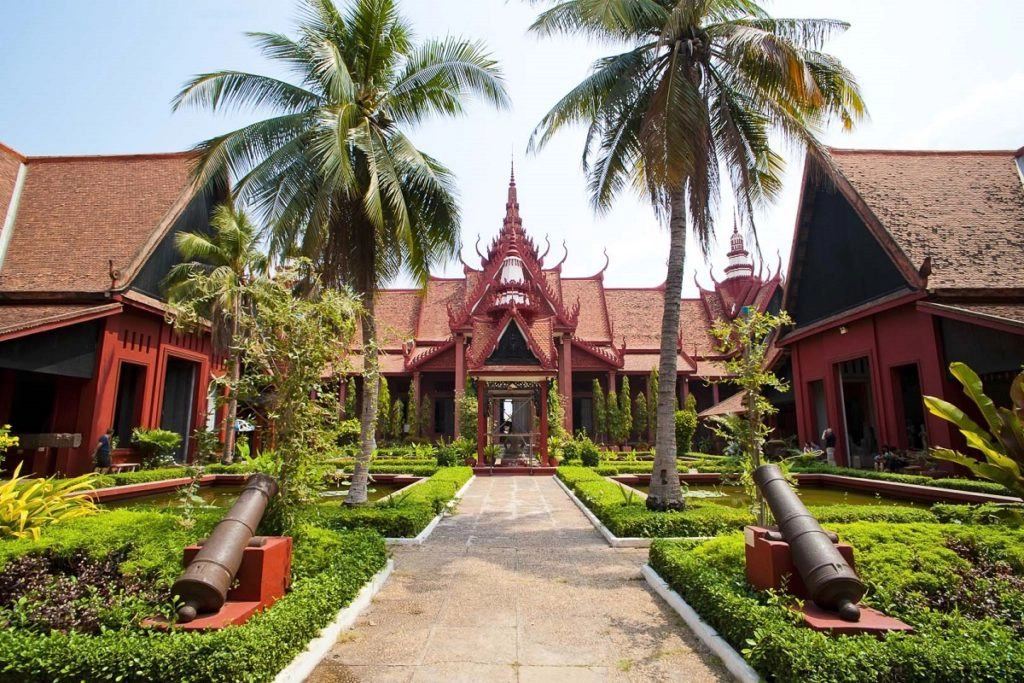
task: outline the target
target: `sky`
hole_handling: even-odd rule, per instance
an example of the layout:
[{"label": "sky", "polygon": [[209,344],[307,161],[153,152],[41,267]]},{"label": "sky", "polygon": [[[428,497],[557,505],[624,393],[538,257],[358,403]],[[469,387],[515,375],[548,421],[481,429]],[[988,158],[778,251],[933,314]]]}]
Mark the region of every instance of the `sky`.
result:
[{"label": "sky", "polygon": [[[27,2],[4,1],[0,17],[0,141],[29,156],[177,151],[255,119],[252,113],[171,112],[169,101],[191,75],[228,68],[283,75],[255,50],[244,31],[292,31],[297,7],[289,0],[37,0]],[[644,200],[626,193],[607,215],[594,215],[581,168],[583,129],[566,131],[537,155],[525,155],[531,131],[557,99],[583,78],[594,59],[617,49],[613,46],[563,38],[538,39],[527,31],[538,9],[523,0],[403,0],[400,5],[420,37],[453,35],[482,40],[502,66],[513,103],[512,110],[499,112],[475,102],[461,119],[430,121],[412,130],[410,138],[453,170],[458,180],[464,257],[472,266],[480,263],[472,248],[480,234],[483,248],[501,227],[512,157],[525,229],[540,243],[549,234],[552,246],[549,264],[561,258],[563,241],[570,245],[564,275],[591,275],[603,268],[605,248],[610,258],[604,281],[610,286],[656,286],[665,280],[668,235]],[[837,147],[899,149],[1017,149],[1024,144],[1024,0],[778,0],[762,3],[774,16],[839,18],[852,27],[825,47],[853,71],[862,88],[871,118],[852,133],[828,130],[823,142]],[[803,151],[781,148],[788,162],[785,189],[775,205],[759,214],[756,228],[767,267],[787,263],[800,187]],[[709,263],[692,248],[687,258],[683,295],[695,293],[694,274],[707,287],[712,266],[720,276],[733,224],[727,202]],[[437,275],[458,276],[463,268],[457,260],[435,270]]]}]

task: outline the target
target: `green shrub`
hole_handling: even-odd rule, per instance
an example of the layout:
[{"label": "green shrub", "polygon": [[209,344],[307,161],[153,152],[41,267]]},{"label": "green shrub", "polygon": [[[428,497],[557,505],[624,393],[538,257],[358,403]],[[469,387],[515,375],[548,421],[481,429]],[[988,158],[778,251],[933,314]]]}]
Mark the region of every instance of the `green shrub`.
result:
[{"label": "green shrub", "polygon": [[148,469],[166,467],[174,464],[174,455],[181,443],[182,437],[177,433],[161,429],[153,429],[135,428],[132,433],[132,444],[139,454],[141,462],[143,468]]},{"label": "green shrub", "polygon": [[686,409],[675,411],[674,415],[676,436],[676,448],[678,456],[682,456],[691,450],[693,437],[696,431],[698,424],[697,414],[695,409],[690,409],[688,401]]},{"label": "green shrub", "polygon": [[824,463],[793,466],[790,470],[795,473],[806,473],[831,474],[869,479],[927,486],[1006,496],[1012,495],[1006,488],[996,483],[983,481],[949,477],[945,478],[932,478],[927,476],[896,473],[831,466]]},{"label": "green shrub", "polygon": [[[655,540],[650,549],[650,564],[713,628],[742,653],[751,665],[768,680],[817,682],[1019,680],[1024,679],[1024,648],[1018,635],[1020,612],[1005,609],[1020,600],[1019,580],[1024,556],[1024,536],[1021,532],[931,524],[907,524],[893,528],[886,524],[860,522],[835,528],[841,538],[854,546],[858,572],[871,588],[864,602],[914,626],[913,635],[830,637],[803,627],[781,599],[750,589],[744,577],[744,544],[742,534],[732,534],[704,542]],[[1012,578],[984,585],[985,577],[977,581],[965,577],[988,572],[986,567],[1001,563]],[[979,590],[988,598],[979,601]]]},{"label": "green shrub", "polygon": [[[340,533],[299,526],[295,537],[294,578],[292,590],[270,609],[253,617],[245,625],[212,632],[166,632],[129,628],[110,630],[94,636],[56,632],[42,635],[15,628],[0,629],[0,681],[77,681],[81,680],[182,681],[239,681],[270,680],[299,653],[386,563],[387,553],[381,536],[366,530]],[[91,528],[99,535],[82,533],[77,538],[94,552],[106,552],[133,542],[131,553],[138,553],[139,545],[147,548],[143,555],[160,554],[163,566],[180,572],[181,532],[172,515],[120,511],[103,514],[107,521],[117,520],[116,524]],[[148,539],[158,527],[167,533],[153,548]],[[136,523],[127,529],[121,524],[130,518]],[[144,540],[133,534],[136,528],[143,530]],[[198,525],[190,536],[199,537]],[[58,539],[47,539],[51,547]],[[7,550],[0,542],[0,554]]]},{"label": "green shrub", "polygon": [[580,460],[585,467],[595,467],[599,465],[600,460],[599,451],[596,445],[588,437],[584,436],[580,439],[577,439],[577,450]]}]

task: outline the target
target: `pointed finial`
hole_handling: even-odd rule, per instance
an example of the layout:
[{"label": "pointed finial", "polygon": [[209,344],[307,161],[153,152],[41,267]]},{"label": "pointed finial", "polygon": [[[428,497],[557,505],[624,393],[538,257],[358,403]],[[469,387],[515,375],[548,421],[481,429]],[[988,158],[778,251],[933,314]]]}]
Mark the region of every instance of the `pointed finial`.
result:
[{"label": "pointed finial", "polygon": [[510,184],[515,186],[514,163],[514,150],[511,156],[511,165]]}]

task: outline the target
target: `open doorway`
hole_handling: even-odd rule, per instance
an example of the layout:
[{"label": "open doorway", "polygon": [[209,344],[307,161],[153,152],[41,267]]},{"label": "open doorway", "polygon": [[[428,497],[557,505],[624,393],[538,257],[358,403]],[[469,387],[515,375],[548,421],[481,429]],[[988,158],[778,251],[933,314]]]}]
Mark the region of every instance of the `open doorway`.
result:
[{"label": "open doorway", "polygon": [[911,450],[923,450],[925,446],[925,419],[922,393],[920,386],[919,372],[916,364],[893,367],[893,373],[900,400],[899,407],[901,411],[899,415],[903,429],[901,438],[905,441],[899,445]]},{"label": "open doorway", "polygon": [[877,427],[873,402],[873,394],[870,376],[870,364],[867,356],[838,364],[840,395],[843,408],[844,430],[848,466],[859,468],[869,468],[873,466],[873,457],[878,448]]},{"label": "open doorway", "polygon": [[175,460],[180,463],[185,462],[193,420],[196,401],[196,382],[198,371],[197,363],[169,356],[166,368],[160,424],[160,428],[182,435],[182,441],[174,455]]},{"label": "open doorway", "polygon": [[146,366],[127,362],[122,362],[120,366],[113,424],[114,435],[120,448],[127,448],[131,442],[133,429],[141,425],[143,394],[145,384]]}]

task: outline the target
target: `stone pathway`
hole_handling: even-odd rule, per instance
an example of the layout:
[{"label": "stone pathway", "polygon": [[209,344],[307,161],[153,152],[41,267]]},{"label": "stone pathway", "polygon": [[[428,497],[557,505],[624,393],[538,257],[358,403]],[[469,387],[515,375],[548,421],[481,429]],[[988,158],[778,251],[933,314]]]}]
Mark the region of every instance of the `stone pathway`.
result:
[{"label": "stone pathway", "polygon": [[647,586],[640,573],[647,549],[610,549],[564,492],[549,477],[487,477],[474,480],[458,508],[458,514],[443,521],[424,545],[395,548],[395,572],[356,625],[340,639],[309,680],[313,683],[361,681],[468,681],[477,682],[534,681],[729,681],[726,671],[674,613]]}]

